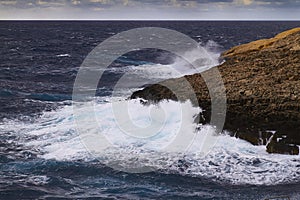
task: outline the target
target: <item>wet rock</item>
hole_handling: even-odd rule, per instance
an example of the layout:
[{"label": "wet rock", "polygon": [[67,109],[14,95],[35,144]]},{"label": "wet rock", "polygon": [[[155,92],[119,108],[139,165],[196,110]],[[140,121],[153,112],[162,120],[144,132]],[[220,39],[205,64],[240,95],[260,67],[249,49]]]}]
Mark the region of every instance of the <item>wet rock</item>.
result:
[{"label": "wet rock", "polygon": [[270,153],[286,154],[293,155],[298,155],[299,153],[299,147],[293,144],[287,144],[284,142],[280,140],[279,141],[273,140],[267,145],[267,152]]}]

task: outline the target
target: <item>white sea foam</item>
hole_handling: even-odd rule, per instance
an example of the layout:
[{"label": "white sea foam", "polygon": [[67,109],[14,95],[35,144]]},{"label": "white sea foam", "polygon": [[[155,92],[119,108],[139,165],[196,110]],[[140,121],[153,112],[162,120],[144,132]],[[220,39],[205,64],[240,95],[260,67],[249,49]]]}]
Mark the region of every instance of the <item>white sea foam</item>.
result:
[{"label": "white sea foam", "polygon": [[184,57],[188,60],[184,60],[183,58],[175,56],[172,64],[143,64],[136,66],[131,65],[123,67],[112,67],[105,69],[98,69],[114,73],[119,73],[123,75],[114,89],[114,94],[122,92],[128,96],[132,95],[127,91],[134,89],[133,91],[145,85],[149,84],[153,84],[165,79],[176,78],[197,73],[200,73],[206,70],[219,64],[219,55],[221,54],[215,52],[212,46],[217,45],[210,41],[206,46],[197,48],[187,52],[183,53]]},{"label": "white sea foam", "polygon": [[71,57],[71,55],[69,54],[58,54],[60,55],[56,55],[56,57]]},{"label": "white sea foam", "polygon": [[[245,141],[231,137],[227,135],[214,136],[217,140],[216,144],[210,152],[204,156],[200,153],[204,136],[208,134],[213,135],[214,131],[213,127],[207,126],[201,126],[199,131],[192,121],[199,109],[193,108],[189,102],[182,104],[175,102],[163,102],[158,105],[142,106],[138,100],[127,101],[131,118],[135,124],[141,127],[146,127],[157,119],[154,118],[150,119],[149,114],[150,110],[163,108],[166,116],[164,125],[160,132],[154,136],[147,139],[136,138],[124,133],[116,123],[114,114],[111,109],[112,102],[106,102],[97,103],[95,107],[95,113],[97,117],[97,122],[99,126],[99,133],[104,134],[114,146],[104,150],[102,155],[98,154],[100,162],[107,164],[114,162],[121,163],[124,167],[139,166],[150,166],[167,173],[177,173],[184,174],[188,176],[198,176],[210,178],[217,181],[226,181],[236,184],[275,184],[299,181],[300,175],[300,156],[295,156],[271,154],[266,153],[264,146],[254,146]],[[40,157],[45,159],[68,160],[85,160],[87,161],[95,159],[94,155],[89,153],[82,142],[79,135],[76,131],[71,106],[66,106],[58,110],[49,112],[45,112],[42,116],[31,123],[27,123],[15,121],[7,121],[0,125],[0,131],[12,131],[19,135],[18,143],[37,149],[41,152]],[[181,110],[180,106],[185,106],[189,111],[189,120],[185,121],[185,127],[184,132],[192,132],[195,136],[193,143],[186,151],[181,151],[169,153],[164,151],[164,148],[169,145],[172,140],[178,133],[178,129],[181,125]],[[83,108],[82,113],[82,117],[89,117],[92,113],[86,113]],[[85,126],[89,131],[89,124]]]},{"label": "white sea foam", "polygon": [[146,79],[158,81],[156,80],[159,79],[175,78],[183,76],[201,72],[219,64],[219,58],[220,54],[216,52],[214,46],[218,45],[214,42],[210,40],[204,47],[200,47],[187,52],[183,53],[184,57],[188,60],[184,60],[183,58],[175,56],[172,64],[145,64],[137,66],[117,67],[109,68],[108,71],[114,72],[125,73],[129,73]]}]

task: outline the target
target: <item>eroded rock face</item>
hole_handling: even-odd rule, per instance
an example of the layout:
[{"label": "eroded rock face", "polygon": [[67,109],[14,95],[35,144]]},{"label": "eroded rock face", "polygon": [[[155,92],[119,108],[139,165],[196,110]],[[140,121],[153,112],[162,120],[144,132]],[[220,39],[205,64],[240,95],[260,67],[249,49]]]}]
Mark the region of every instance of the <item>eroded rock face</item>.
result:
[{"label": "eroded rock face", "polygon": [[[235,47],[223,53],[222,57],[227,61],[217,67],[221,74],[226,89],[227,103],[227,108],[226,119],[224,128],[232,132],[235,136],[248,141],[255,145],[267,145],[267,151],[270,153],[299,154],[299,148],[295,145],[300,145],[300,135],[299,131],[300,123],[300,28],[296,28],[282,33],[270,39],[261,40]],[[199,117],[202,123],[209,123],[210,117],[211,102],[208,89],[200,73],[179,78],[167,80],[162,83],[167,84],[172,84],[181,92],[178,98],[167,88],[159,84],[154,84],[134,93],[130,98],[135,98],[139,97],[147,100],[158,101],[164,99],[181,100],[181,101],[189,99],[191,95],[184,87],[184,81],[188,81],[193,88],[200,106],[206,111],[202,113],[203,117]],[[207,76],[211,76],[212,70],[203,72]],[[269,131],[276,131],[271,141],[267,144],[273,134]],[[209,81],[213,82],[215,81],[212,77]],[[276,139],[284,136],[282,140]]]}]

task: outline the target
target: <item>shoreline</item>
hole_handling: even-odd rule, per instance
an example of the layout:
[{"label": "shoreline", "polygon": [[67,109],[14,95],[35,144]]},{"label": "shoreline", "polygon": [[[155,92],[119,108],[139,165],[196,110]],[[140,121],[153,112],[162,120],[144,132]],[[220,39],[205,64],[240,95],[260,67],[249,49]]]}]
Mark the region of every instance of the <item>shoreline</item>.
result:
[{"label": "shoreline", "polygon": [[[215,67],[220,71],[226,89],[227,103],[227,108],[226,119],[224,129],[230,131],[233,136],[243,139],[254,145],[266,145],[266,151],[270,153],[288,154],[295,155],[299,155],[300,135],[297,130],[300,125],[300,83],[300,28],[296,28],[280,33],[273,38],[260,40],[237,46],[226,51],[221,55],[226,61],[220,65]],[[211,101],[207,87],[201,75],[204,73],[207,77],[211,71],[210,69],[200,74],[196,74],[168,80],[148,86],[142,90],[133,93],[131,98],[141,98],[155,102],[165,99],[178,100],[176,96],[168,89],[161,85],[171,85],[185,91],[181,83],[187,80],[193,88],[198,100],[198,105],[206,111],[198,115],[199,122],[205,124],[209,124],[211,115]],[[182,92],[180,100],[189,100],[189,94]],[[275,131],[274,135],[271,131]]]}]

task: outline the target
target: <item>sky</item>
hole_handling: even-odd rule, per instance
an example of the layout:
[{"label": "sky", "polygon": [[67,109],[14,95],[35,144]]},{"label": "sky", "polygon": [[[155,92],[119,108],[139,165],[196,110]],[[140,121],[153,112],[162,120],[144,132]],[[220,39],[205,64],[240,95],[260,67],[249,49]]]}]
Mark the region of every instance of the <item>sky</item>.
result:
[{"label": "sky", "polygon": [[122,0],[4,0],[0,0],[0,19],[3,20],[19,19],[24,20],[28,19],[41,20],[65,20],[69,19],[76,20],[300,20],[300,0],[210,0]]}]

